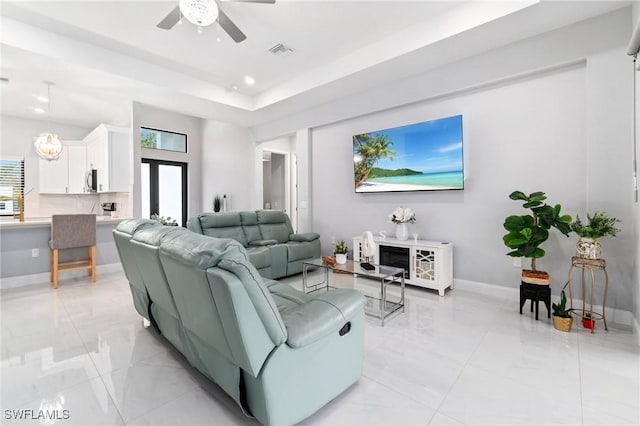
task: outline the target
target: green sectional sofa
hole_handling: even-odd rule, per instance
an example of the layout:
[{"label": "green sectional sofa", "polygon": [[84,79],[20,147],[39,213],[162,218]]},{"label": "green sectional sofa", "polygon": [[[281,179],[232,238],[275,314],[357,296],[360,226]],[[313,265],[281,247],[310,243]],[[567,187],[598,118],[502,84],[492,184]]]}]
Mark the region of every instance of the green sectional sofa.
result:
[{"label": "green sectional sofa", "polygon": [[246,250],[252,263],[263,277],[275,279],[302,272],[302,262],[316,258],[321,256],[320,236],[316,233],[294,233],[288,215],[282,211],[266,210],[252,211],[213,213],[202,213],[189,219],[187,223],[187,228],[194,232],[208,236],[220,238],[231,238],[239,242]]},{"label": "green sectional sofa", "polygon": [[164,226],[144,219],[134,219],[121,222],[113,234],[126,276],[130,283],[135,308],[186,357],[189,362],[233,398],[245,414],[254,417],[264,425],[288,425],[297,423],[313,414],[357,381],[362,372],[364,327],[364,296],[354,289],[333,289],[327,292],[305,294],[286,284],[262,277],[250,261],[247,250],[236,240],[213,238],[197,234],[182,228]]}]

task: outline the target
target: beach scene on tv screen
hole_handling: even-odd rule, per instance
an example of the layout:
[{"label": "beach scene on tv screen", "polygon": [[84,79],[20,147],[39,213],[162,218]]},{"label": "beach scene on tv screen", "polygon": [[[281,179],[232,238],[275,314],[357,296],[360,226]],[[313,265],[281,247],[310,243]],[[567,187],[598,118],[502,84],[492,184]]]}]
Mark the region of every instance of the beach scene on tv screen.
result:
[{"label": "beach scene on tv screen", "polygon": [[377,192],[464,189],[463,161],[462,115],[458,115],[404,126],[371,132],[353,136],[354,176],[356,192]]}]

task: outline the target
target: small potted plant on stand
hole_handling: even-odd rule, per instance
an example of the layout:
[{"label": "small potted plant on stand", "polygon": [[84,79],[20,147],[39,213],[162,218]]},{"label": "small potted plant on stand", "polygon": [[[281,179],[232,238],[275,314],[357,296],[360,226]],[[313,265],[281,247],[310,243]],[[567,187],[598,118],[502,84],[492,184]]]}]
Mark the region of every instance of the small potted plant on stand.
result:
[{"label": "small potted plant on stand", "polygon": [[216,212],[220,212],[221,208],[221,199],[219,195],[215,195],[214,199],[213,200],[213,211]]},{"label": "small potted plant on stand", "polygon": [[570,312],[574,309],[567,309],[566,306],[567,302],[567,298],[565,293],[565,289],[568,283],[566,283],[561,292],[560,300],[559,304],[552,303],[553,315],[553,320],[554,328],[560,331],[567,332],[571,330],[573,319]]},{"label": "small potted plant on stand", "polygon": [[348,249],[346,244],[344,240],[340,240],[334,247],[333,254],[334,252],[336,263],[339,264],[345,264],[347,260],[347,255]]},{"label": "small potted plant on stand", "polygon": [[597,211],[591,216],[587,212],[587,224],[583,223],[577,214],[576,219],[571,225],[571,229],[580,237],[576,245],[577,256],[588,259],[600,259],[602,255],[602,248],[597,239],[606,236],[615,237],[620,230],[613,225],[621,221],[616,218],[610,217],[604,212]]}]

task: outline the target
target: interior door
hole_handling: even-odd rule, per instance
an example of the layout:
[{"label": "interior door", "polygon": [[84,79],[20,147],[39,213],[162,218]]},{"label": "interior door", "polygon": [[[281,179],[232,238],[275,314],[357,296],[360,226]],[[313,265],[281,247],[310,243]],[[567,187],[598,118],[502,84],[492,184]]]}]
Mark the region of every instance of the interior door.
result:
[{"label": "interior door", "polygon": [[187,216],[187,163],[150,159],[142,159],[141,170],[142,202],[142,217],[149,218],[155,214],[174,220],[181,226],[186,226]]}]

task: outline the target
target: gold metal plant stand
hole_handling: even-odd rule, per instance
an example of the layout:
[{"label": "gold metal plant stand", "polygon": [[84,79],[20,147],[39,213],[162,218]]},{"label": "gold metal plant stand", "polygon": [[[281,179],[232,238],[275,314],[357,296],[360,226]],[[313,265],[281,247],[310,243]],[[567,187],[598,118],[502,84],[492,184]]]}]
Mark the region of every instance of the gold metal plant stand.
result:
[{"label": "gold metal plant stand", "polygon": [[[582,318],[584,317],[585,313],[589,313],[592,321],[603,319],[605,330],[608,331],[605,313],[606,300],[609,282],[606,267],[606,261],[603,259],[590,259],[574,256],[571,260],[571,266],[568,273],[568,285],[570,301],[570,306],[573,310],[573,302],[571,281],[573,268],[576,267],[581,268],[582,309],[577,309],[572,312]],[[603,271],[605,280],[602,304],[602,313],[593,312],[593,306],[595,287],[595,271]],[[590,295],[589,302],[590,306],[588,310],[586,308],[586,286],[585,277],[588,270],[591,278]],[[595,321],[594,323],[590,333],[594,333],[595,325]]]}]

